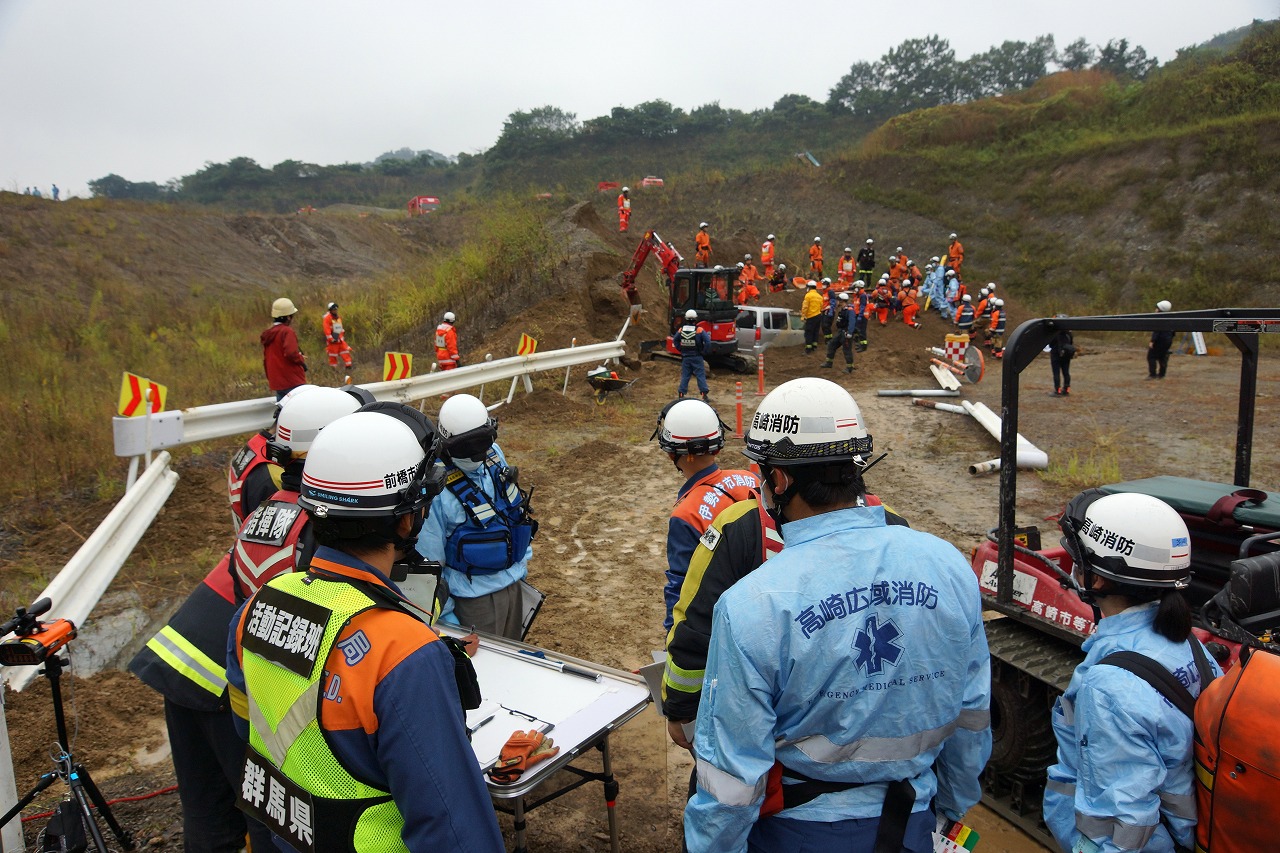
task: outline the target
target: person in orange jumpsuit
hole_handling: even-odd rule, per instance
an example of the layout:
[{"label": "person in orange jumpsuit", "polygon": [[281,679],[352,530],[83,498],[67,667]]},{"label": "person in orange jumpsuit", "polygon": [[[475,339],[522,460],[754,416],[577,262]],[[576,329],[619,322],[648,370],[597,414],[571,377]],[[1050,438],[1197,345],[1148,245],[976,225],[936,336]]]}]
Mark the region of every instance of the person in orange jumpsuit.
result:
[{"label": "person in orange jumpsuit", "polygon": [[770,292],[782,292],[785,288],[787,278],[786,271],[787,269],[785,264],[779,264],[775,271],[769,279],[768,285]]},{"label": "person in orange jumpsuit", "polygon": [[958,278],[960,274],[960,270],[964,257],[964,248],[958,239],[957,234],[953,232],[950,235],[950,243],[947,252],[945,263],[947,268],[955,270]]},{"label": "person in orange jumpsuit", "polygon": [[709,265],[711,254],[711,242],[708,231],[709,224],[705,221],[700,223],[699,229],[695,237],[695,244],[696,248],[695,257],[695,262],[697,267],[705,267]]},{"label": "person in orange jumpsuit", "polygon": [[891,259],[889,271],[889,280],[892,287],[900,285],[907,272],[907,267],[905,261],[900,256],[894,255]]},{"label": "person in orange jumpsuit", "polygon": [[735,304],[743,305],[748,301],[758,302],[760,294],[755,282],[760,278],[750,254],[745,254],[743,262],[738,264],[738,277],[735,288]]},{"label": "person in orange jumpsuit", "polygon": [[810,265],[810,275],[815,278],[821,277],[823,272],[823,251],[820,237],[815,237],[812,245],[809,249]]},{"label": "person in orange jumpsuit", "polygon": [[917,285],[909,279],[900,294],[900,298],[903,314],[903,322],[912,328],[920,328],[921,324],[915,319],[920,309],[919,302],[919,291]]},{"label": "person in orange jumpsuit", "polygon": [[836,283],[838,291],[846,290],[853,278],[856,271],[856,263],[853,258],[851,247],[845,247],[843,254],[836,261],[836,270],[837,274]]},{"label": "person in orange jumpsuit", "polygon": [[340,356],[344,367],[349,370],[352,366],[352,349],[345,341],[345,331],[343,322],[338,313],[338,305],[334,302],[330,302],[324,315],[322,321],[329,366],[336,370]]},{"label": "person in orange jumpsuit", "polygon": [[923,274],[918,266],[909,258],[906,262],[906,278],[910,281],[912,285],[918,286],[923,279]]},{"label": "person in orange jumpsuit", "polygon": [[882,327],[887,325],[892,299],[892,295],[888,280],[882,278],[872,295],[872,302],[879,323]]},{"label": "person in orange jumpsuit", "polygon": [[766,280],[773,276],[774,269],[775,249],[775,234],[769,234],[764,242],[761,246],[761,260],[763,267],[763,275]]},{"label": "person in orange jumpsuit", "polygon": [[456,318],[453,312],[446,312],[441,322],[437,327],[435,335],[436,358],[440,370],[451,370],[459,366],[460,362],[455,324]]},{"label": "person in orange jumpsuit", "polygon": [[623,186],[620,194],[617,199],[617,204],[619,220],[619,232],[627,232],[631,215],[631,200],[629,194],[629,187]]}]

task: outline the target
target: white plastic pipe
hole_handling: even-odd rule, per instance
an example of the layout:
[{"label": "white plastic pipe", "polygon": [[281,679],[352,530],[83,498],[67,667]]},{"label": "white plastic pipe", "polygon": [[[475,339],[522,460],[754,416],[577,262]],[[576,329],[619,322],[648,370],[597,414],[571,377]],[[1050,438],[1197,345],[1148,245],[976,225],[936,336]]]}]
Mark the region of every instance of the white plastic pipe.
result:
[{"label": "white plastic pipe", "polygon": [[[1046,453],[1032,447],[1028,449],[1019,448],[1016,457],[1016,464],[1019,469],[1040,470],[1047,468],[1048,458]],[[969,466],[969,473],[975,475],[990,473],[1000,471],[1001,461],[998,457],[987,461],[973,464]]]},{"label": "white plastic pipe", "polygon": [[919,398],[913,398],[912,403],[917,406],[925,407],[958,414],[967,415],[968,413],[966,409],[959,405],[941,402],[935,400]]},{"label": "white plastic pipe", "polygon": [[922,397],[960,397],[959,390],[921,389],[906,390],[886,389],[882,389],[877,392],[877,396],[899,396]]},{"label": "white plastic pipe", "polygon": [[[1048,461],[1047,453],[1034,446],[1019,433],[1016,437],[1016,459],[1017,467],[1027,469],[1047,469]],[[1002,423],[1000,418],[983,403],[973,403],[969,401],[962,401],[961,406],[998,441],[1001,439]],[[988,473],[999,470],[1000,459],[970,465],[970,474]]]}]

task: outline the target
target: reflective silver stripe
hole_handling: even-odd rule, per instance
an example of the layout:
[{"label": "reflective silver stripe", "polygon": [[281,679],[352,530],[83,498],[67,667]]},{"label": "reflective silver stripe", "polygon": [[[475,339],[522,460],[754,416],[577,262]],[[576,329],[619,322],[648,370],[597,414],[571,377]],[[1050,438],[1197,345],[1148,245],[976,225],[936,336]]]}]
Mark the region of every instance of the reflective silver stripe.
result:
[{"label": "reflective silver stripe", "polygon": [[1142,826],[1128,824],[1113,818],[1100,818],[1082,814],[1078,810],[1075,814],[1077,830],[1091,838],[1102,836],[1110,837],[1115,845],[1124,850],[1139,850],[1144,847],[1154,832],[1158,824]]},{"label": "reflective silver stripe", "polygon": [[[821,763],[833,763],[845,761],[863,761],[874,762],[912,759],[939,745],[956,730],[958,721],[952,721],[940,727],[899,737],[868,737],[838,746],[823,735],[814,735],[791,743],[813,761]],[[973,714],[984,714],[987,712],[966,712]]]},{"label": "reflective silver stripe", "polygon": [[1074,799],[1077,786],[1073,783],[1064,782],[1052,779],[1048,779],[1045,786],[1045,790],[1053,792]]},{"label": "reflective silver stripe", "polygon": [[962,710],[957,718],[957,727],[972,731],[983,731],[990,727],[990,714],[989,710]]},{"label": "reflective silver stripe", "polygon": [[1158,792],[1163,811],[1173,816],[1190,820],[1195,820],[1197,816],[1195,794],[1191,793],[1180,795],[1176,795],[1165,792]]},{"label": "reflective silver stripe", "polygon": [[227,686],[225,667],[218,667],[213,660],[202,654],[199,659],[175,642],[174,637],[182,637],[170,626],[166,625],[148,644],[155,643],[192,670],[192,674],[201,677],[214,687],[210,692],[220,694]]},{"label": "reflective silver stripe", "polygon": [[246,692],[250,723],[260,738],[267,752],[266,756],[278,767],[282,766],[288,750],[309,724],[316,719],[316,710],[319,692],[319,680],[310,683],[290,707],[282,719],[278,728],[272,730],[252,693]]},{"label": "reflective silver stripe", "polygon": [[486,522],[496,515],[496,511],[491,504],[486,501],[472,507],[471,508],[477,521]]},{"label": "reflective silver stripe", "polygon": [[698,692],[701,688],[705,674],[704,670],[701,675],[694,677],[684,676],[679,674],[673,669],[673,665],[668,661],[664,674],[664,680],[668,683],[679,688],[683,688],[690,692]]},{"label": "reflective silver stripe", "polygon": [[1060,697],[1060,704],[1063,713],[1064,721],[1067,725],[1074,725],[1074,706],[1073,702],[1065,697]]},{"label": "reflective silver stripe", "polygon": [[[249,557],[242,542],[237,540],[235,554],[236,558],[235,563],[237,576],[251,592],[257,590],[262,584],[267,572],[283,559],[290,558],[294,555],[294,546],[282,546],[260,565],[254,563]],[[246,571],[244,566],[250,567],[250,571]]]},{"label": "reflective silver stripe", "polygon": [[696,760],[698,785],[705,790],[718,802],[727,806],[748,806],[762,798],[765,792],[766,780],[762,778],[753,785],[744,784],[734,777],[700,758]]}]

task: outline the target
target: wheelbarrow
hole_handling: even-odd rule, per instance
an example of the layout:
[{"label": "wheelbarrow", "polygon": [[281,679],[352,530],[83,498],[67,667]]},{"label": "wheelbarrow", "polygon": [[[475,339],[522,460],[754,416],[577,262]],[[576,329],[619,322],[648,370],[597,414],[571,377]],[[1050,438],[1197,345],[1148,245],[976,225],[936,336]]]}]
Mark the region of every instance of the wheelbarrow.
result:
[{"label": "wheelbarrow", "polygon": [[614,393],[621,394],[632,386],[638,379],[627,380],[618,378],[616,374],[611,372],[594,372],[587,375],[587,381],[594,391],[594,399],[598,405],[603,405],[608,396]]}]

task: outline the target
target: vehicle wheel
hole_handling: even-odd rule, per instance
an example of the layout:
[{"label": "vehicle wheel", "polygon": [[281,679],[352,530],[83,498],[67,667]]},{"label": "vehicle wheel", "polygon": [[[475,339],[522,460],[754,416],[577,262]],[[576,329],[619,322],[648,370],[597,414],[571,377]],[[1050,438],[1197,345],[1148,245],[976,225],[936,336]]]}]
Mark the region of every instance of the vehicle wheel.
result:
[{"label": "vehicle wheel", "polygon": [[1047,686],[1019,670],[993,657],[992,662],[991,722],[993,745],[988,767],[999,774],[1028,781],[1043,781],[1046,769],[1056,756],[1056,741],[1050,719],[1050,702]]},{"label": "vehicle wheel", "polygon": [[603,405],[607,396],[605,391],[597,391],[595,395],[595,401],[597,405]]}]

